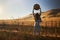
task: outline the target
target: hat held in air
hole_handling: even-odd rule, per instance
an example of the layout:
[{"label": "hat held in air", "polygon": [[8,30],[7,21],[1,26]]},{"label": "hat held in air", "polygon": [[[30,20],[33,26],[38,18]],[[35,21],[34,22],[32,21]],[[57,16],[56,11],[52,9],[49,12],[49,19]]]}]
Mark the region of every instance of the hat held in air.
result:
[{"label": "hat held in air", "polygon": [[34,7],[35,10],[39,10],[40,8],[39,4],[35,4]]}]

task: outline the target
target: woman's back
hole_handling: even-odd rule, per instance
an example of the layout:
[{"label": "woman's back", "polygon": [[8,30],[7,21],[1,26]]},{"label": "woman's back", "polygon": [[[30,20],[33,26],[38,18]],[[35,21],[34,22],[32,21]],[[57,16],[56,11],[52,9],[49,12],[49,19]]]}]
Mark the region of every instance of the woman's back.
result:
[{"label": "woman's back", "polygon": [[41,19],[39,14],[37,12],[34,16],[35,20],[36,21]]}]

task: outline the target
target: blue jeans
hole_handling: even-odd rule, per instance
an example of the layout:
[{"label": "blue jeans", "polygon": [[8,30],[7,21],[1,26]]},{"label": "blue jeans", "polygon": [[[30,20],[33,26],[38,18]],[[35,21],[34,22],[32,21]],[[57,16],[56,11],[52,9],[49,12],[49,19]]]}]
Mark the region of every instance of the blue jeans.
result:
[{"label": "blue jeans", "polygon": [[40,24],[39,26],[40,20],[37,20],[34,24],[34,35],[36,35],[36,29],[38,29],[38,32],[40,36]]}]

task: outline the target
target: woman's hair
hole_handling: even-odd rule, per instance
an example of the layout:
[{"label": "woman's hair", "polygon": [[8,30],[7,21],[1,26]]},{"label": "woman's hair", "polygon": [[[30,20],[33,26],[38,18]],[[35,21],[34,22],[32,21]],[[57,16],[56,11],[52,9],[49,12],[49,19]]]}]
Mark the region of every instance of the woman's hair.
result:
[{"label": "woman's hair", "polygon": [[37,12],[36,15],[39,15]]},{"label": "woman's hair", "polygon": [[35,15],[38,20],[40,16],[37,12],[36,15]]},{"label": "woman's hair", "polygon": [[37,14],[36,12],[36,17],[39,16],[38,12]]}]

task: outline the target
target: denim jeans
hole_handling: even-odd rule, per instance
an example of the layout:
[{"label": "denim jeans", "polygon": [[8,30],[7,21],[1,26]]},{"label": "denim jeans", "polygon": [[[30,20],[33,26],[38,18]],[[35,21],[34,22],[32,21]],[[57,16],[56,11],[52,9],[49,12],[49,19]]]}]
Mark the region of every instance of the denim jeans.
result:
[{"label": "denim jeans", "polygon": [[40,34],[40,27],[39,23],[40,25],[40,20],[36,20],[38,21],[35,21],[34,26],[34,35],[36,35],[36,28],[38,30],[39,36]]}]

